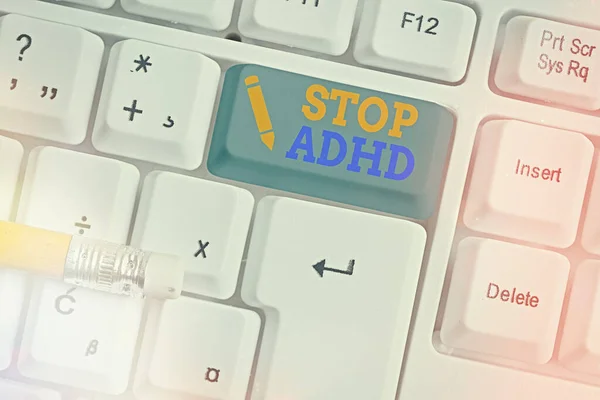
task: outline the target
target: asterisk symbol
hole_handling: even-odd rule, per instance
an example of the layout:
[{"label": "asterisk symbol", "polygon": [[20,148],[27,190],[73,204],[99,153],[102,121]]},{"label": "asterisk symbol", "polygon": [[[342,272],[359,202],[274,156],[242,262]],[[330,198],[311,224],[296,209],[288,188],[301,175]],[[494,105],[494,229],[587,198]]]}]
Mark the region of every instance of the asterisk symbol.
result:
[{"label": "asterisk symbol", "polygon": [[153,66],[151,65],[153,64],[149,62],[150,56],[144,57],[144,56],[140,54],[139,59],[140,60],[134,60],[134,63],[138,64],[138,66],[135,71],[137,72],[141,70],[143,67],[144,73],[148,73],[147,67]]}]

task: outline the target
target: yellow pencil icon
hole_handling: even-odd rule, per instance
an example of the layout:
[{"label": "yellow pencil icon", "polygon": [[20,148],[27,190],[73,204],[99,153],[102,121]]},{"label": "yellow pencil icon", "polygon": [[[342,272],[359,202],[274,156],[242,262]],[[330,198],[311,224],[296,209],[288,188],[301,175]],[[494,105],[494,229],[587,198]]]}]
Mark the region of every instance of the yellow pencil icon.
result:
[{"label": "yellow pencil icon", "polygon": [[261,141],[271,150],[273,149],[275,138],[275,136],[263,93],[260,85],[258,76],[253,75],[246,78],[245,83],[248,89],[247,89],[254,116],[256,121],[257,127],[261,135]]}]

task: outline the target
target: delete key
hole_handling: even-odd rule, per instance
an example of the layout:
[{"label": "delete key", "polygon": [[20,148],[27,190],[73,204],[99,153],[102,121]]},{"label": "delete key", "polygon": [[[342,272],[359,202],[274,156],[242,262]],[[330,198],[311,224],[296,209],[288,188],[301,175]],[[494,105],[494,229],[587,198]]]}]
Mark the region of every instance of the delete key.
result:
[{"label": "delete key", "polygon": [[495,85],[504,92],[570,107],[587,110],[600,110],[600,31],[575,26],[538,18],[520,16],[512,19],[508,22],[495,78]]}]

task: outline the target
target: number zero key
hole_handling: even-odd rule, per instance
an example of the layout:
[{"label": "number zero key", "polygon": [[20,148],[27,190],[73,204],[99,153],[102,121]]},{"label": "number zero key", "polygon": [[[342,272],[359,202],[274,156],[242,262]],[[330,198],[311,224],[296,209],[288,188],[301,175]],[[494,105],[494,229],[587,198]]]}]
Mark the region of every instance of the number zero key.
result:
[{"label": "number zero key", "polygon": [[229,69],[226,76],[208,159],[208,169],[216,176],[420,219],[428,219],[436,207],[448,151],[449,142],[454,129],[454,116],[450,111],[437,104],[406,97],[383,93],[254,65],[239,65]]}]

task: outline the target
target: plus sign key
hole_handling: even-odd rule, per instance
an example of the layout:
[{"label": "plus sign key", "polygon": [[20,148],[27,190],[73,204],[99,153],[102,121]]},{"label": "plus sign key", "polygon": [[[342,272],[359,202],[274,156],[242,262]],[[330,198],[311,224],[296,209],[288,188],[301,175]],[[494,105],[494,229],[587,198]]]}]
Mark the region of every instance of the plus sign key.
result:
[{"label": "plus sign key", "polygon": [[124,40],[114,45],[111,51],[92,138],[93,144],[99,151],[191,170],[195,169],[201,165],[220,76],[220,68],[216,62],[198,53],[132,40]]}]

